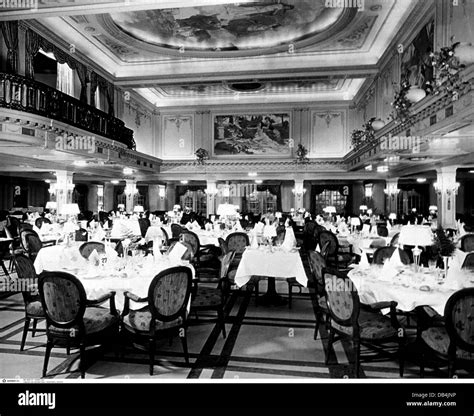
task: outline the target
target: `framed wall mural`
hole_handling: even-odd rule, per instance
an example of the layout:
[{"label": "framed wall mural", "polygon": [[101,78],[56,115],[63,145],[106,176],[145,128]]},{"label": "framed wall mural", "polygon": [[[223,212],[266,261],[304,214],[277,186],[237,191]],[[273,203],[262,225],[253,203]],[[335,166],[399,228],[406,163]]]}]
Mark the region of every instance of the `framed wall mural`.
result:
[{"label": "framed wall mural", "polygon": [[228,156],[291,157],[291,149],[289,146],[289,142],[291,135],[291,122],[289,113],[255,113],[253,114],[236,114],[214,115],[213,142],[213,152],[214,156]]},{"label": "framed wall mural", "polygon": [[428,91],[432,88],[433,76],[432,58],[428,55],[434,50],[434,20],[427,23],[409,45],[404,47],[401,57],[401,84],[407,82],[412,86],[417,86]]}]

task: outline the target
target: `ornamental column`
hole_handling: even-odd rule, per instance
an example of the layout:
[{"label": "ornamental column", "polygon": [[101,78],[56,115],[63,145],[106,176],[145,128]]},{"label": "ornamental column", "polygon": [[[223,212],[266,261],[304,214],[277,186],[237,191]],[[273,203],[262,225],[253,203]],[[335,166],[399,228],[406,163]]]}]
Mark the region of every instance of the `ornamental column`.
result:
[{"label": "ornamental column", "polygon": [[306,189],[304,187],[304,180],[297,179],[299,180],[295,180],[295,185],[292,191],[294,195],[294,203],[295,211],[297,211],[304,208],[304,194],[306,193]]},{"label": "ornamental column", "polygon": [[57,208],[57,212],[61,215],[62,211],[62,207],[66,204],[72,204],[72,199],[73,191],[75,186],[73,183],[73,172],[61,170],[57,170],[56,173],[56,181],[55,188]]},{"label": "ornamental column", "polygon": [[206,192],[207,212],[208,219],[210,215],[215,215],[216,213],[216,196],[218,192],[217,186],[216,185],[216,181],[213,181],[207,180],[207,186],[205,192]]},{"label": "ornamental column", "polygon": [[457,166],[450,166],[448,167],[444,167],[437,169],[437,182],[433,183],[433,185],[438,196],[438,216],[439,214],[438,223],[444,228],[456,228],[456,195],[460,184],[456,180]]}]

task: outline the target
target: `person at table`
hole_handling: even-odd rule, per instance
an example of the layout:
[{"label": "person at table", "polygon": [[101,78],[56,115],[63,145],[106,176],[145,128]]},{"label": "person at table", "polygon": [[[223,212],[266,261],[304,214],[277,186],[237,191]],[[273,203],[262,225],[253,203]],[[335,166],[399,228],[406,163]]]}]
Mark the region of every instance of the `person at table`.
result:
[{"label": "person at table", "polygon": [[262,215],[261,219],[264,223],[268,222],[266,220],[268,219],[270,224],[273,224],[275,220],[275,216],[271,207],[269,207],[266,213]]},{"label": "person at table", "polygon": [[180,220],[180,224],[184,225],[191,221],[191,215],[192,211],[190,207],[185,207],[185,208]]},{"label": "person at table", "polygon": [[0,213],[0,238],[12,238],[12,237],[7,227],[8,224],[7,215],[4,210],[1,212]]}]

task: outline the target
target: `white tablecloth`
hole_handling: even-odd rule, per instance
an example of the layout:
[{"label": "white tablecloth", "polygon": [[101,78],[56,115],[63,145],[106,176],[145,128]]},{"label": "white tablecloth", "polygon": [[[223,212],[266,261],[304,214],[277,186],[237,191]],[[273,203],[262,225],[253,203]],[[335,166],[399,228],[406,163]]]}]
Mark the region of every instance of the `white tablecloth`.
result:
[{"label": "white tablecloth", "polygon": [[391,240],[391,237],[381,237],[375,236],[363,237],[360,235],[351,235],[347,236],[338,236],[338,241],[341,246],[345,246],[352,245],[352,252],[358,255],[362,255],[363,252],[368,253],[372,253],[377,249],[371,247],[372,243],[378,243],[377,247],[389,245]]},{"label": "white tablecloth", "polygon": [[277,248],[273,248],[274,252],[269,252],[268,247],[262,246],[258,249],[252,249],[247,247],[243,254],[235,276],[235,283],[240,287],[246,284],[253,275],[273,277],[283,279],[293,277],[303,286],[307,287],[307,278],[301,258],[298,250],[291,252],[286,252]]},{"label": "white tablecloth", "polygon": [[428,305],[442,315],[447,301],[452,294],[461,288],[474,286],[474,274],[466,270],[460,270],[448,272],[448,280],[439,285],[435,272],[423,267],[417,274],[411,267],[404,267],[399,269],[400,273],[393,277],[387,277],[383,271],[383,266],[373,265],[367,268],[355,266],[348,274],[358,291],[361,302],[367,304],[384,301],[396,301],[398,304],[397,308],[404,311],[413,311],[417,306]]},{"label": "white tablecloth", "polygon": [[[167,268],[180,265],[188,265],[195,276],[194,268],[187,262],[172,263],[166,255],[156,260],[151,256],[123,259],[118,257],[114,249],[106,245],[107,262],[105,267],[94,265],[81,256],[78,249],[80,245],[76,243],[69,247],[63,246],[54,246],[42,248],[39,252],[34,264],[36,271],[39,275],[43,270],[54,271],[63,271],[74,275],[81,280],[86,291],[88,299],[95,299],[111,291],[116,291],[115,302],[118,309],[123,311],[124,299],[123,292],[129,291],[140,297],[144,298],[148,297],[148,289],[151,282],[158,273]],[[145,304],[137,304],[132,301],[131,308],[140,308]]]},{"label": "white tablecloth", "polygon": [[134,218],[128,219],[117,218],[113,220],[113,224],[111,232],[111,238],[120,238],[126,236],[141,236],[141,232],[139,224],[138,219]]}]

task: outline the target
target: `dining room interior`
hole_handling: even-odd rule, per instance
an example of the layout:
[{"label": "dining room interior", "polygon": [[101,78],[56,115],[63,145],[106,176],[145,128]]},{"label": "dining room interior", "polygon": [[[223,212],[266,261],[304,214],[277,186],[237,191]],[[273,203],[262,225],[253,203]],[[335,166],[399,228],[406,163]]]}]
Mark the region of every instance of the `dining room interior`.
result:
[{"label": "dining room interior", "polygon": [[393,379],[400,380],[474,378],[474,0],[364,0],[360,1],[290,0],[241,1],[209,0],[128,1],[114,0],[37,1],[1,4],[0,23],[0,378],[28,380],[121,379],[164,381],[192,379],[263,380]]}]

